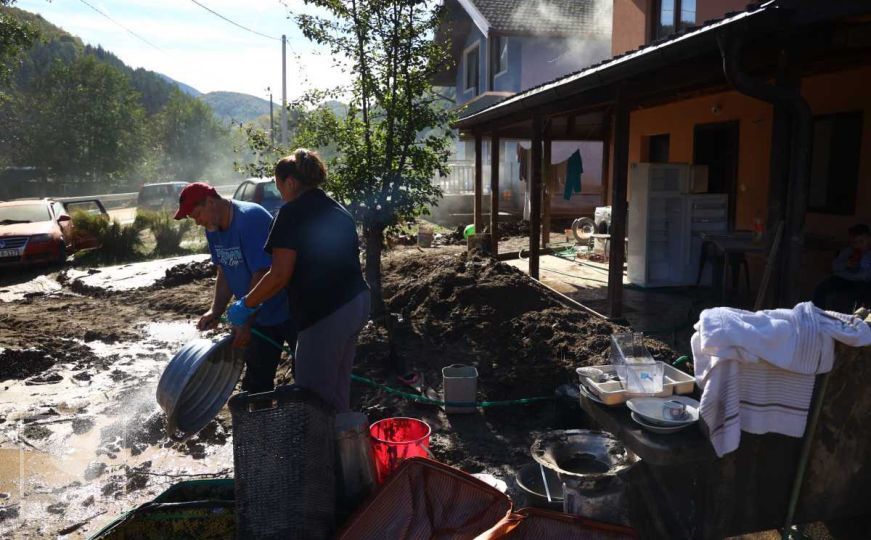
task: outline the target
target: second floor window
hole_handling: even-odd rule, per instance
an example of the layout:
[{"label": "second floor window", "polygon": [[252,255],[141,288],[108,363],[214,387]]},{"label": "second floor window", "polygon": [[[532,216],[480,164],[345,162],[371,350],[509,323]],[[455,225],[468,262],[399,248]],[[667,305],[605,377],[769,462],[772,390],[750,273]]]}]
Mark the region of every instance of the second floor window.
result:
[{"label": "second floor window", "polygon": [[494,39],[493,54],[493,61],[492,63],[494,76],[507,71],[508,67],[508,39],[497,35]]},{"label": "second floor window", "polygon": [[465,82],[464,91],[469,91],[474,89],[476,95],[478,93],[479,83],[479,47],[476,45],[466,51],[465,56]]},{"label": "second floor window", "polygon": [[653,38],[656,39],[664,37],[688,27],[695,25],[696,13],[696,0],[654,0],[652,14],[653,12]]}]

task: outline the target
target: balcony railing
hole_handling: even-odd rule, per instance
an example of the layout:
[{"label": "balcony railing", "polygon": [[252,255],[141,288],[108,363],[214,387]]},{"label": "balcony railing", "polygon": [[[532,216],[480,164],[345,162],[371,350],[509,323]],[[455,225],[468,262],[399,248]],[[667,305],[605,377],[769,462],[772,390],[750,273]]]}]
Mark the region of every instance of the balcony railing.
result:
[{"label": "balcony railing", "polygon": [[[445,195],[474,194],[475,178],[475,166],[474,161],[453,161],[448,163],[449,173],[446,177],[436,176],[433,181],[436,185],[440,185]],[[519,177],[519,164],[515,162],[502,162],[500,169],[500,185],[508,185],[508,183],[516,183]],[[483,194],[490,194],[490,176],[491,166],[488,162],[482,166]]]}]

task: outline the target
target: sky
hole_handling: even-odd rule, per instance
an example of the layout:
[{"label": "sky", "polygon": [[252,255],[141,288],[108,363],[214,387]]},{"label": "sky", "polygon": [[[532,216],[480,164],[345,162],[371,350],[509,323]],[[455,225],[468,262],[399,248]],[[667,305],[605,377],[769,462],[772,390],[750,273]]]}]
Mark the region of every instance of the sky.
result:
[{"label": "sky", "polygon": [[[276,39],[270,39],[248,32],[221,19],[190,0],[17,0],[15,7],[40,14],[48,21],[81,38],[84,42],[110,51],[134,68],[140,67],[161,73],[204,92],[229,91],[245,93],[268,99],[267,87],[271,87],[275,103],[281,101],[281,34],[287,35],[287,91],[289,100],[312,88],[326,89],[347,82],[343,70],[333,67],[329,52],[307,41],[288,14],[305,11],[311,12],[301,0],[197,0],[198,2],[243,26]],[[115,24],[86,4],[92,5],[121,25]],[[134,37],[122,25],[143,39]]]}]

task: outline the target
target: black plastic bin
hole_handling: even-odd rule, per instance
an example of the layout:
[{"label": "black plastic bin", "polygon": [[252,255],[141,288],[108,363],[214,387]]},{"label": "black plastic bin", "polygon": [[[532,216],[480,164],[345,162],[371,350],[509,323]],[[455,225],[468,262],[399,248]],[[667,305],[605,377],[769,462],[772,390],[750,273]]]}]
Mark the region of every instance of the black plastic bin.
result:
[{"label": "black plastic bin", "polygon": [[335,514],[334,411],[311,391],[295,386],[282,386],[271,392],[255,394],[241,393],[232,397],[229,401],[233,424],[237,539],[317,539],[330,537],[334,532]]}]

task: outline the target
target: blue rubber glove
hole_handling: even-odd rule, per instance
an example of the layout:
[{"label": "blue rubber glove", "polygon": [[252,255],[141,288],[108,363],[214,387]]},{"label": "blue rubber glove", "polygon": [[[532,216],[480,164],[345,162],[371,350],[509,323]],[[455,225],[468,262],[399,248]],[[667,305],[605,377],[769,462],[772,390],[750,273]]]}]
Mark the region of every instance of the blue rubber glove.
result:
[{"label": "blue rubber glove", "polygon": [[259,306],[252,308],[245,306],[245,296],[231,305],[227,313],[228,320],[235,326],[241,326],[246,324],[251,315],[259,308]]}]

